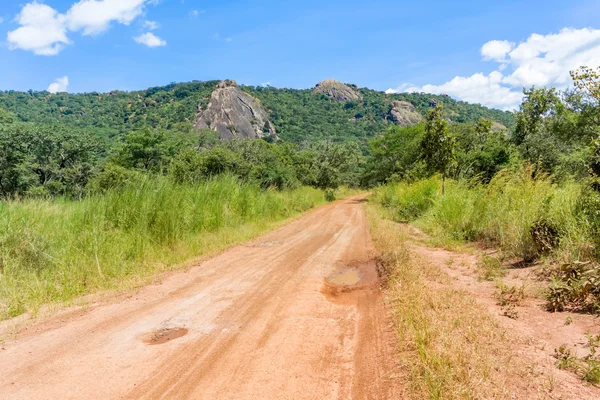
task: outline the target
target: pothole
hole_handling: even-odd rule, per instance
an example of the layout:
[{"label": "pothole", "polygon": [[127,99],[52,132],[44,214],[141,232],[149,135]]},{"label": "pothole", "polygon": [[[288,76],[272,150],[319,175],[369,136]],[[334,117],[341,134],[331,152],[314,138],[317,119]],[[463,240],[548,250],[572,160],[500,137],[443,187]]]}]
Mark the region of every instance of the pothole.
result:
[{"label": "pothole", "polygon": [[346,265],[336,270],[338,271],[324,279],[324,283],[320,291],[331,301],[345,303],[351,303],[364,292],[379,289],[379,279],[375,260],[357,261],[346,263]]},{"label": "pothole", "polygon": [[329,297],[336,297],[342,294],[352,292],[358,289],[362,286],[362,277],[360,271],[357,269],[345,269],[325,279],[323,284],[322,293]]},{"label": "pothole", "polygon": [[347,270],[343,271],[336,276],[328,279],[328,283],[338,286],[351,286],[359,283],[361,279],[357,270]]},{"label": "pothole", "polygon": [[174,328],[167,328],[161,329],[143,336],[142,339],[143,342],[150,345],[157,345],[164,344],[171,341],[175,340],[184,336],[188,333],[188,329],[179,327]]}]

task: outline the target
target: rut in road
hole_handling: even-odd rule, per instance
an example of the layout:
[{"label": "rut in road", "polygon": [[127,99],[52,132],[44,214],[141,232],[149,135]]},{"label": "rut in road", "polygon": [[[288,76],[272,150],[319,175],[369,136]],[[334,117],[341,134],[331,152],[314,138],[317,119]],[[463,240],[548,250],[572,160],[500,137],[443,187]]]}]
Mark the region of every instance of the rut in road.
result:
[{"label": "rut in road", "polygon": [[0,399],[124,398],[263,399],[385,399],[399,396],[398,383],[392,378],[395,367],[394,337],[380,291],[368,225],[361,202],[365,196],[355,196],[314,210],[288,225],[245,245],[236,247],[185,272],[174,273],[158,284],[145,287],[129,297],[33,325],[14,341],[5,344],[0,359],[3,378],[0,383]]}]

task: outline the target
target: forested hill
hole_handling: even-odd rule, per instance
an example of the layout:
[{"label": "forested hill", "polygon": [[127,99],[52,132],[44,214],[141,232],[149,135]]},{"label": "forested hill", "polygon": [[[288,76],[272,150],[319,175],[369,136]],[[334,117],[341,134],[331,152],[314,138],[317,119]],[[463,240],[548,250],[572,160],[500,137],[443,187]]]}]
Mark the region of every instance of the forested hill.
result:
[{"label": "forested hill", "polygon": [[[27,122],[54,123],[58,121],[69,126],[92,129],[105,137],[119,137],[125,133],[147,127],[183,131],[188,131],[195,125],[198,113],[207,107],[211,95],[220,81],[199,82],[195,81],[151,88],[144,91],[73,94],[62,93],[54,94],[45,91],[35,92],[0,91],[0,108],[13,113],[20,119]],[[272,87],[241,86],[242,90],[258,99],[266,109],[280,139],[295,142],[327,137],[339,140],[356,139],[361,140],[381,133],[391,123],[390,113],[393,101],[409,101],[423,116],[433,101],[443,103],[448,119],[459,122],[476,121],[482,117],[497,121],[507,126],[512,126],[514,114],[454,100],[450,97],[419,93],[389,94],[349,85],[354,90],[360,94],[360,98],[349,101],[333,101],[327,96],[310,89],[279,89]]]}]

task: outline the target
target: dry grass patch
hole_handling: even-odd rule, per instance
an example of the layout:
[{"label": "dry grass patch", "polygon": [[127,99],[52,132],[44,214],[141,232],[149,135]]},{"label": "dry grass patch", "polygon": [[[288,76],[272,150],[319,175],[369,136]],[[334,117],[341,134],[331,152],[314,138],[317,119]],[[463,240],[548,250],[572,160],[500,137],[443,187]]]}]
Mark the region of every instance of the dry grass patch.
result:
[{"label": "dry grass patch", "polygon": [[527,381],[532,372],[509,350],[511,345],[504,329],[468,294],[453,287],[451,279],[437,266],[411,253],[408,246],[409,234],[406,227],[383,218],[384,211],[378,206],[372,205],[368,209],[373,239],[389,272],[387,291],[397,332],[401,354],[399,356],[408,385],[407,390],[410,399],[477,399],[484,398],[507,399],[519,397],[528,392],[527,387],[533,384]]}]

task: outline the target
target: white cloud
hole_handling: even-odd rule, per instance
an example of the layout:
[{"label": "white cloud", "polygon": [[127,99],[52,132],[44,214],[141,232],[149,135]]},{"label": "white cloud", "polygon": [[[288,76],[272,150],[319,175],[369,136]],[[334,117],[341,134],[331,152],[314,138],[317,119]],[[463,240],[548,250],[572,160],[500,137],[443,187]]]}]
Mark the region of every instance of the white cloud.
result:
[{"label": "white cloud", "polygon": [[69,83],[69,80],[68,76],[63,76],[65,77],[58,78],[52,83],[51,83],[47,89],[48,92],[52,93],[67,92]]},{"label": "white cloud", "polygon": [[17,16],[16,20],[21,26],[13,31],[8,32],[7,38],[10,50],[19,49],[31,51],[38,55],[56,55],[67,45],[71,43],[67,35],[68,32],[80,32],[84,35],[97,35],[106,31],[112,22],[128,25],[136,18],[142,14],[146,5],[157,0],[81,0],[73,4],[65,14],[58,13],[55,9],[47,5],[39,3],[35,0],[25,5]]},{"label": "white cloud", "polygon": [[[503,76],[500,72],[495,71],[487,75],[480,73],[475,74],[469,77],[463,77],[457,76],[448,82],[440,85],[426,85],[422,87],[407,87],[401,91],[414,92],[423,92],[437,94],[446,94],[471,103],[479,103],[491,107],[502,109],[511,109],[522,100],[522,96],[521,92],[513,91],[512,89],[501,84]],[[387,93],[395,93],[399,91],[392,89],[388,89]]]},{"label": "white cloud", "polygon": [[527,41],[521,43],[508,54],[509,62],[515,69],[512,74],[505,79],[505,83],[514,86],[528,87],[533,85],[540,86],[556,86],[561,88],[567,86],[570,82],[570,76],[569,71],[583,65],[594,66],[600,65],[600,29],[576,29],[566,28],[556,34],[542,35],[534,34],[529,37]]},{"label": "white cloud", "polygon": [[130,24],[135,18],[142,14],[144,5],[149,1],[145,0],[81,0],[72,6],[66,14],[67,24],[70,30],[75,31],[82,30],[84,35],[95,35],[106,31],[109,27],[110,23],[114,21],[126,25]]},{"label": "white cloud", "polygon": [[136,42],[152,48],[157,47],[166,46],[167,42],[150,32],[148,32],[134,38]]},{"label": "white cloud", "polygon": [[2,17],[0,17],[0,23],[1,25],[4,21],[4,18]]},{"label": "white cloud", "polygon": [[557,33],[545,35],[533,34],[525,41],[517,45],[507,41],[491,41],[484,44],[480,50],[484,61],[494,61],[499,63],[497,70],[488,75],[477,73],[469,77],[456,77],[445,83],[437,85],[425,85],[421,87],[409,87],[405,84],[395,89],[388,89],[388,92],[411,91],[426,92],[439,94],[444,93],[466,101],[478,103],[491,107],[506,109],[516,109],[522,99],[522,89],[537,86],[556,87],[560,89],[567,88],[571,83],[569,71],[583,65],[592,66],[600,66],[600,29],[585,28],[581,29],[566,28]]},{"label": "white cloud", "polygon": [[481,54],[484,58],[484,60],[492,60],[500,62],[504,62],[508,53],[513,49],[514,43],[506,41],[493,40],[483,45],[481,49]]},{"label": "white cloud", "polygon": [[11,50],[20,49],[31,51],[38,55],[57,55],[70,41],[66,34],[66,29],[64,23],[64,16],[59,14],[49,6],[35,2],[25,5],[17,16],[15,21],[22,26],[15,30],[8,32],[7,39]]},{"label": "white cloud", "polygon": [[157,22],[153,21],[146,20],[144,23],[144,27],[149,30],[154,30],[158,29],[159,25]]}]

